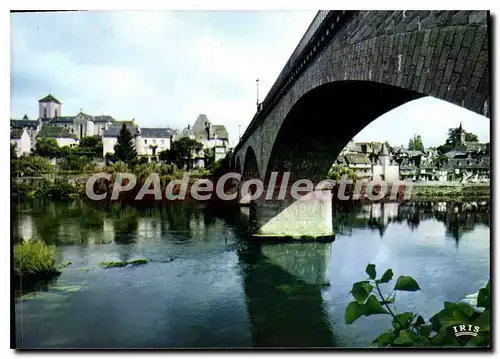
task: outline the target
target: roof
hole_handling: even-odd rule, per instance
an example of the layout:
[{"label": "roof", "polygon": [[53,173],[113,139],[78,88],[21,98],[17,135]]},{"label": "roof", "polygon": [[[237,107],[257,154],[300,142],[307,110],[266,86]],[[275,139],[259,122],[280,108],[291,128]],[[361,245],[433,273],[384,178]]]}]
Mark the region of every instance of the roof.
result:
[{"label": "roof", "polygon": [[346,162],[349,164],[371,164],[371,162],[367,155],[366,155],[362,153],[349,153],[345,155]]},{"label": "roof", "polygon": [[77,137],[69,132],[66,128],[62,127],[54,126],[55,127],[43,125],[39,132],[37,137],[44,138],[70,138],[77,139]]},{"label": "roof", "polygon": [[145,138],[169,138],[171,137],[173,132],[172,129],[168,128],[140,128],[140,132],[142,137]]},{"label": "roof", "polygon": [[422,151],[418,150],[407,150],[406,152],[410,158],[411,157],[422,156],[425,154]]},{"label": "roof", "polygon": [[[104,130],[103,135],[103,137],[118,137],[118,135],[122,127],[121,125],[113,125],[108,128],[109,129]],[[129,131],[131,132],[132,136],[136,136],[138,134],[138,130],[137,126],[128,124],[126,126]]]},{"label": "roof", "polygon": [[58,104],[60,104],[62,103],[53,96],[49,93],[49,94],[38,101],[40,103],[50,102],[54,102]]},{"label": "roof", "polygon": [[452,150],[450,151],[445,153],[444,156],[449,157],[447,158],[452,158],[456,156],[465,156],[466,154],[466,152],[462,151]]},{"label": "roof", "polygon": [[111,116],[107,115],[102,115],[98,116],[93,116],[93,121],[96,122],[113,122],[117,121]]},{"label": "roof", "polygon": [[25,120],[11,119],[11,121],[10,126],[16,128],[33,127],[37,127],[39,123],[37,120]]},{"label": "roof", "polygon": [[451,160],[442,167],[445,169],[451,170],[460,168],[471,169],[479,169],[479,168],[483,169],[490,168],[490,157],[484,157],[480,159],[463,158],[455,159]]},{"label": "roof", "polygon": [[387,146],[384,144],[386,143],[382,144],[382,147],[378,155],[379,156],[389,156],[388,149],[387,151]]},{"label": "roof", "polygon": [[224,125],[212,125],[211,130],[211,137],[216,137],[219,139],[228,139],[228,134],[227,130]]},{"label": "roof", "polygon": [[10,138],[13,139],[20,139],[24,131],[24,129],[22,128],[12,128],[10,132]]},{"label": "roof", "polygon": [[23,120],[29,120],[28,116],[27,115],[26,113],[23,117]]},{"label": "roof", "polygon": [[73,123],[74,121],[75,116],[61,116],[50,120],[49,123],[54,124],[66,124]]}]

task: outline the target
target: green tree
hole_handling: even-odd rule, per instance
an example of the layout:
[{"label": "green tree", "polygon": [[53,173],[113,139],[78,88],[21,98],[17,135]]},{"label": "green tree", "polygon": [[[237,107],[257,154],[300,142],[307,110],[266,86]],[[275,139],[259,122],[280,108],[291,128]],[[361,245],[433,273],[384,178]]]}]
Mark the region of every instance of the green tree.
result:
[{"label": "green tree", "polygon": [[437,147],[438,154],[443,154],[448,152],[454,149],[459,146],[460,142],[459,143],[460,137],[460,131],[462,130],[465,134],[465,142],[478,142],[479,140],[477,135],[466,131],[460,127],[450,128],[448,131],[448,136],[445,143],[442,145]]},{"label": "green tree", "polygon": [[204,150],[204,154],[205,168],[210,169],[212,168],[215,162],[215,152],[214,148],[205,148]]},{"label": "green tree", "polygon": [[125,123],[122,126],[122,127],[118,136],[116,145],[114,147],[115,154],[115,158],[128,164],[132,163],[137,157],[137,153],[136,151],[133,137],[130,131],[127,127]]},{"label": "green tree", "polygon": [[50,158],[58,157],[60,154],[60,148],[58,145],[56,140],[52,138],[38,138],[34,148],[33,149],[33,154],[43,157]]},{"label": "green tree", "polygon": [[344,175],[346,175],[347,179],[354,180],[358,177],[356,175],[350,168],[343,166],[334,164],[330,169],[327,175],[328,180],[329,179],[336,180],[336,181],[341,180]]},{"label": "green tree", "polygon": [[424,151],[424,146],[420,135],[416,135],[418,136],[415,136],[409,140],[408,149],[411,150],[417,150]]},{"label": "green tree", "polygon": [[11,142],[10,147],[10,154],[11,160],[16,159],[17,157],[16,148],[17,150],[17,144]]},{"label": "green tree", "polygon": [[168,162],[176,164],[180,168],[184,166],[187,162],[187,168],[190,169],[193,156],[193,153],[199,152],[203,148],[203,144],[193,139],[187,138],[189,137],[185,137],[173,142],[170,150],[160,152],[160,159],[165,160]]},{"label": "green tree", "polygon": [[98,136],[86,136],[88,137],[83,137],[80,141],[78,148],[80,149],[81,153],[86,155],[89,157],[95,157],[102,158],[103,154],[103,147],[102,138]]}]

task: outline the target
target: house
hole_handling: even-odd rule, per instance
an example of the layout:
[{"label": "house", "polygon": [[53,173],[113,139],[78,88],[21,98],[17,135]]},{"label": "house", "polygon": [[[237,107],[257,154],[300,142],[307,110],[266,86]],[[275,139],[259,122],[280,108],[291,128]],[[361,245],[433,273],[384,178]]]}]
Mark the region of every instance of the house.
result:
[{"label": "house", "polygon": [[372,176],[372,164],[370,160],[366,154],[360,153],[348,153],[344,155],[346,166],[352,170],[357,177],[361,179],[370,179]]},{"label": "house", "polygon": [[41,127],[41,122],[37,120],[30,120],[26,114],[25,114],[23,118],[21,119],[11,119],[10,123],[10,127],[11,129],[18,128],[25,128],[30,138],[31,143],[31,147],[35,147],[34,146],[36,142],[36,137]]},{"label": "house", "polygon": [[[185,128],[181,130],[175,140],[185,137],[191,138],[203,144],[203,149],[212,149],[215,154],[215,160],[217,161],[225,157],[228,151],[229,141],[228,131],[224,125],[213,125],[205,114],[200,114],[192,127],[189,125]],[[204,167],[204,161],[203,156],[199,154],[195,154],[195,166]]]},{"label": "house", "polygon": [[469,157],[465,158],[448,158],[442,165],[441,170],[447,171],[447,179],[450,181],[473,182],[489,181],[490,177],[490,157],[474,158]]},{"label": "house", "polygon": [[[114,146],[116,145],[118,138],[122,125],[116,122],[104,130],[102,135],[103,149],[103,157],[105,157],[107,153],[114,154]],[[131,133],[134,140],[137,153],[143,153],[143,142],[140,136],[139,128],[132,121],[126,123],[126,127]]]},{"label": "house", "polygon": [[36,138],[54,138],[57,142],[58,146],[62,147],[67,146],[74,147],[79,144],[79,139],[75,135],[70,133],[66,128],[58,127],[52,127],[47,125],[43,125]]},{"label": "house", "polygon": [[377,158],[372,166],[372,176],[374,180],[381,180],[391,182],[397,182],[399,179],[399,166],[392,160],[387,148],[384,142]]},{"label": "house", "polygon": [[156,161],[158,156],[159,152],[170,149],[171,145],[173,130],[169,128],[140,128],[140,137],[142,140],[142,151],[140,154],[138,151],[138,155],[147,156],[148,160],[152,160]]},{"label": "house", "polygon": [[31,149],[31,140],[26,128],[12,128],[10,132],[10,139],[11,143],[16,145],[16,156],[19,157],[25,154],[29,154]]}]

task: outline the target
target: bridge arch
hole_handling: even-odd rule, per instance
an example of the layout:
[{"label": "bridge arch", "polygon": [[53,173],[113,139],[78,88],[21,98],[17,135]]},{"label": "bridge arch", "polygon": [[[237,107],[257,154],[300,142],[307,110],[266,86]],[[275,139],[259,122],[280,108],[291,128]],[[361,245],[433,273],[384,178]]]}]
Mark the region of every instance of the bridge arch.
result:
[{"label": "bridge arch", "polygon": [[259,167],[257,162],[257,158],[255,152],[251,146],[248,146],[245,155],[244,160],[244,164],[242,174],[242,178],[246,179],[255,178],[260,178],[260,174]]},{"label": "bridge arch", "polygon": [[269,178],[272,171],[285,172],[290,172],[292,178],[324,179],[336,157],[354,136],[373,121],[385,113],[408,102],[425,96],[415,91],[371,81],[338,81],[324,84],[313,89],[300,98],[288,113],[281,125],[274,142],[264,177]]},{"label": "bridge arch", "polygon": [[239,173],[242,173],[243,171],[241,164],[240,158],[239,156],[235,156],[235,162],[234,160],[235,165],[234,170]]}]

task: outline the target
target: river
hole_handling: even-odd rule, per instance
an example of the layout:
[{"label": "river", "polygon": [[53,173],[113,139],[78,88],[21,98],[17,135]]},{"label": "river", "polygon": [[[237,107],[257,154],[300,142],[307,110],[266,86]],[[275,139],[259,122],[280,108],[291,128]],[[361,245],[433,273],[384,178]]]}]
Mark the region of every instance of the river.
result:
[{"label": "river", "polygon": [[[58,263],[71,262],[57,279],[15,294],[15,339],[17,348],[180,348],[323,347],[367,347],[383,331],[391,326],[389,316],[381,315],[361,318],[351,325],[344,324],[344,311],[351,298],[349,293],[352,283],[366,278],[365,268],[368,263],[375,263],[379,274],[391,267],[396,275],[411,275],[419,284],[422,291],[398,293],[396,300],[397,310],[417,312],[427,319],[443,307],[443,301],[457,301],[484,286],[490,275],[490,250],[489,203],[458,203],[428,202],[399,204],[393,203],[362,205],[334,210],[333,221],[337,238],[331,243],[291,243],[271,244],[253,241],[244,235],[244,213],[218,214],[199,206],[184,204],[145,209],[112,207],[107,209],[97,208],[83,202],[37,202],[15,203],[12,210],[13,238],[36,238],[55,245]],[[135,259],[146,258],[150,262],[141,266],[104,269],[99,265],[102,261]]]}]

